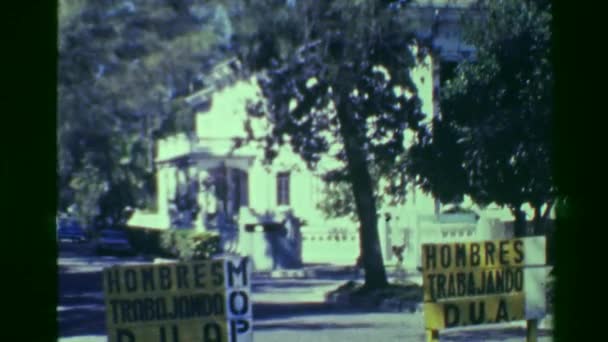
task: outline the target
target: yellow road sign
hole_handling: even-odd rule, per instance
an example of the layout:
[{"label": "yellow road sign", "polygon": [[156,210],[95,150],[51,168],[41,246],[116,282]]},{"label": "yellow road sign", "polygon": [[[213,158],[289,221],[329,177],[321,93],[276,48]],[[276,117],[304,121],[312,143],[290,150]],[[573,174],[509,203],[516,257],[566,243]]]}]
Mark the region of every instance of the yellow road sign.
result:
[{"label": "yellow road sign", "polygon": [[488,268],[542,265],[546,264],[546,250],[544,237],[525,238],[505,240],[475,241],[471,242],[436,244],[422,244],[422,268],[424,273],[434,273],[461,270],[468,270]]},{"label": "yellow road sign", "polygon": [[422,255],[425,326],[430,331],[461,326],[495,323],[528,319],[538,319],[544,316],[546,308],[545,291],[545,284],[548,268],[544,266],[546,262],[546,242],[543,236],[507,240],[481,241],[443,244],[423,244]]},{"label": "yellow road sign", "polygon": [[502,268],[463,270],[436,273],[423,273],[424,302],[434,302],[442,299],[451,298],[458,298],[476,296],[507,294],[524,291],[524,267],[506,267]]},{"label": "yellow road sign", "polygon": [[105,296],[107,329],[110,342],[157,342],[202,341],[224,341],[235,342],[252,341],[252,305],[250,297],[251,265],[247,258],[230,258],[221,260],[146,265],[111,267],[103,271],[103,283]]},{"label": "yellow road sign", "polygon": [[446,300],[432,303],[430,302],[424,303],[425,328],[430,329],[441,329],[464,326],[506,322],[525,319],[525,297],[523,293],[516,294],[486,297],[476,297],[461,299]]}]

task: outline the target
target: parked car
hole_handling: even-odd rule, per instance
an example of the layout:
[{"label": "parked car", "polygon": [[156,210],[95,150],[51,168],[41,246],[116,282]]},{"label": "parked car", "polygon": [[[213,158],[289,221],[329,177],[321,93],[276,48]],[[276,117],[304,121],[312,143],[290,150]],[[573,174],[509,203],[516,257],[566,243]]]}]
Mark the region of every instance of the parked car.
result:
[{"label": "parked car", "polygon": [[88,240],[86,233],[76,222],[66,221],[62,221],[58,223],[57,236],[57,240],[60,242],[70,242],[83,243]]},{"label": "parked car", "polygon": [[99,237],[96,239],[95,246],[95,250],[97,254],[124,254],[131,255],[135,253],[133,247],[129,241],[127,234],[124,231],[111,229],[107,229],[100,231]]}]

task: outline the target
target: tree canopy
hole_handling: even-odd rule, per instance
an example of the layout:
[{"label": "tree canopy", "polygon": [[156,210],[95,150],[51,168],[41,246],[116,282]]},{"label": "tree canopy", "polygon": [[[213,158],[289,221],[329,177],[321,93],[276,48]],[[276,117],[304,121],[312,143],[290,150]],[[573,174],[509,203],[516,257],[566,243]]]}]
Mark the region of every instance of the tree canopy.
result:
[{"label": "tree canopy", "polygon": [[92,223],[96,217],[119,223],[125,221],[124,207],[154,207],[153,158],[154,139],[178,131],[192,132],[194,114],[179,98],[200,87],[209,85],[204,73],[226,55],[228,40],[231,28],[223,7],[210,4],[206,1],[174,0],[136,1],[75,1],[65,0],[60,2],[59,24],[58,131],[60,210],[75,208],[76,216],[86,223]]},{"label": "tree canopy", "polygon": [[521,207],[528,202],[535,210],[536,227],[540,227],[542,219],[548,215],[541,213],[541,207],[550,208],[556,195],[551,170],[551,159],[553,151],[552,133],[553,77],[550,55],[551,33],[550,29],[551,17],[550,6],[547,1],[504,0],[500,1],[480,1],[485,13],[480,20],[463,19],[464,40],[476,48],[474,59],[460,61],[453,77],[446,81],[441,91],[441,114],[430,124],[419,129],[417,144],[409,150],[408,171],[423,189],[445,202],[462,195],[469,195],[474,202],[482,205],[492,203],[510,208],[516,219],[516,235],[524,235],[525,219]]},{"label": "tree canopy", "polygon": [[[331,144],[338,144],[342,147],[333,157],[343,162],[344,167],[332,170],[326,175],[328,180],[348,182],[360,224],[361,258],[365,272],[365,283],[369,288],[385,286],[386,279],[377,230],[377,207],[372,169],[380,175],[387,175],[401,169],[398,164],[404,163],[404,133],[406,129],[416,129],[424,117],[414,83],[408,71],[415,66],[420,56],[414,52],[415,38],[413,29],[406,17],[407,7],[393,6],[391,1],[277,1],[267,0],[250,2],[247,11],[250,20],[256,20],[255,29],[247,32],[237,31],[235,44],[245,65],[255,72],[260,72],[259,81],[264,98],[263,105],[252,106],[252,116],[268,114],[273,126],[272,132],[266,139],[266,158],[271,159],[276,156],[278,145],[287,144],[306,161],[310,168],[315,168],[329,152]],[[404,189],[406,184],[398,184],[393,188]],[[403,177],[391,177],[397,182]]]}]

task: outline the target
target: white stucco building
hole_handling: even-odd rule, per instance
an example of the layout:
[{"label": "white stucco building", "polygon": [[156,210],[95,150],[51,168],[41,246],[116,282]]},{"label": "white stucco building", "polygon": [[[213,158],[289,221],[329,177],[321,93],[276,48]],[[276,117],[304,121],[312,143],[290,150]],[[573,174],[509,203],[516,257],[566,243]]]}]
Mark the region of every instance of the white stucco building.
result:
[{"label": "white stucco building", "polygon": [[[157,213],[148,213],[136,211],[129,222],[130,227],[163,230],[177,228],[170,218],[170,200],[178,190],[178,184],[195,183],[199,185],[197,200],[205,216],[198,214],[191,229],[215,230],[219,212],[226,224],[218,231],[222,236],[225,248],[233,252],[251,255],[257,268],[296,267],[302,264],[328,263],[346,265],[354,264],[359,254],[358,226],[349,219],[326,219],[316,205],[322,200],[324,183],[319,175],[335,166],[336,160],[323,159],[317,170],[310,171],[298,156],[292,152],[289,145],[284,145],[272,166],[262,164],[263,148],[255,142],[235,148],[235,139],[246,139],[246,102],[261,96],[255,79],[239,81],[221,90],[197,92],[186,99],[193,107],[208,100],[208,105],[196,115],[195,136],[189,138],[184,133],[157,141],[156,165],[157,169]],[[405,245],[403,266],[415,269],[420,258],[419,248],[422,243],[429,242],[467,240],[505,237],[510,235],[501,222],[506,219],[504,211],[497,213],[477,211],[481,220],[470,214],[439,215],[440,206],[434,199],[415,188],[410,188],[405,205],[379,208],[379,230],[383,254],[387,263],[395,263],[392,247]],[[437,109],[433,99],[434,74],[431,60],[411,72],[423,102],[423,109],[430,117]],[[306,223],[295,232],[282,226],[287,211]],[[262,136],[269,131],[266,121],[253,119],[250,126],[255,135]]]},{"label": "white stucco building", "polygon": [[[198,185],[197,201],[203,212],[195,219],[192,229],[213,230],[220,214],[224,223],[220,232],[226,249],[253,257],[256,269],[268,269],[278,267],[298,267],[302,264],[327,263],[353,266],[359,254],[359,238],[357,225],[348,219],[326,219],[316,205],[322,200],[324,183],[319,176],[338,162],[327,158],[318,164],[320,168],[311,172],[286,144],[270,167],[262,164],[263,149],[254,142],[235,149],[235,140],[246,138],[246,103],[261,96],[254,78],[240,81],[222,89],[200,91],[185,99],[194,108],[203,108],[196,115],[195,135],[190,137],[180,134],[158,141],[156,154],[157,180],[157,213],[136,211],[128,223],[133,228],[155,229],[159,231],[176,228],[170,217],[170,201],[180,184],[191,182]],[[513,236],[503,222],[514,220],[508,210],[490,206],[482,211],[466,200],[462,205],[471,209],[474,213],[462,214],[441,214],[441,205],[430,196],[415,188],[409,188],[405,205],[378,208],[378,224],[383,256],[387,264],[396,263],[393,246],[405,246],[403,254],[405,268],[413,269],[420,264],[420,245],[427,242],[495,239]],[[457,60],[470,54],[472,49],[460,43],[459,30],[455,23],[465,1],[443,1],[442,11],[438,12],[431,1],[418,1],[422,15],[418,19],[431,22],[439,20],[439,28],[426,30],[429,23],[422,25],[421,35],[435,34],[434,42],[441,47],[441,59]],[[429,58],[411,73],[428,120],[439,112],[435,95],[439,84],[437,65]],[[269,127],[263,120],[251,120],[251,131],[258,136],[266,135]],[[298,229],[284,225],[288,211],[305,223]],[[408,132],[405,143],[411,143],[412,135]],[[531,208],[524,208],[531,218]]]}]

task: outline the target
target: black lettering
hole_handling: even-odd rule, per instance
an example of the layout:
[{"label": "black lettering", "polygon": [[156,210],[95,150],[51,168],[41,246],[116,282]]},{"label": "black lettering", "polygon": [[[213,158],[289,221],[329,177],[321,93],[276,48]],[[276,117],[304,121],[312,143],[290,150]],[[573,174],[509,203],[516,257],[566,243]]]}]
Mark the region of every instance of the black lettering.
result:
[{"label": "black lettering", "polygon": [[106,284],[107,288],[106,289],[108,293],[120,293],[120,282],[119,271],[116,269],[107,269],[105,272]]},{"label": "black lettering", "polygon": [[112,307],[112,309],[113,323],[116,324],[118,323],[118,309],[119,301],[115,300],[111,300],[110,303]]},{"label": "black lettering", "polygon": [[146,309],[146,300],[144,299],[137,299],[139,300],[134,300],[134,302],[137,302],[138,310],[139,316],[138,314],[139,319],[137,320],[142,321],[147,321],[149,316]]},{"label": "black lettering", "polygon": [[166,266],[160,266],[159,268],[160,288],[160,289],[165,290],[169,290],[171,287],[171,271],[170,267]]},{"label": "black lettering", "polygon": [[[214,301],[214,297],[211,297],[211,295],[204,294],[197,297],[197,301],[200,306],[200,311],[199,315],[204,316],[208,316],[213,314],[215,309],[214,307],[215,303]],[[193,305],[193,313],[194,311],[194,303]]]},{"label": "black lettering", "polygon": [[125,287],[128,293],[129,292],[135,292],[137,289],[137,282],[136,275],[135,271],[131,269],[124,270]]},{"label": "black lettering", "polygon": [[471,256],[470,265],[475,267],[480,265],[480,245],[477,243],[472,243],[471,246]]},{"label": "black lettering", "polygon": [[178,318],[179,312],[178,313],[179,307],[179,305],[177,301],[178,299],[177,297],[173,297],[172,305],[171,309],[173,310],[167,312],[167,319],[174,319]]},{"label": "black lettering", "polygon": [[248,286],[247,271],[248,257],[243,257],[238,267],[235,267],[232,261],[228,260],[227,263],[228,273],[229,279],[228,283],[229,287],[234,287],[234,280],[233,276],[236,275],[242,274],[241,282],[241,286]]},{"label": "black lettering", "polygon": [[[469,322],[474,325],[477,324],[483,324],[485,321],[485,304],[483,300],[480,301],[476,303],[475,301],[471,302],[469,308]],[[478,306],[478,311],[475,307]]]},{"label": "black lettering", "polygon": [[515,270],[514,279],[514,286],[516,291],[519,292],[523,291],[523,270],[522,268],[518,268]]},{"label": "black lettering", "polygon": [[435,281],[436,275],[432,274],[427,275],[427,277],[429,280],[430,294],[432,301],[434,301],[436,300],[436,296],[435,285],[436,287]]},{"label": "black lettering", "polygon": [[[175,342],[179,342],[178,326],[176,325],[172,325],[172,341]],[[166,331],[164,326],[161,326],[160,329],[160,341],[163,342],[167,342],[167,336]]]},{"label": "black lettering", "polygon": [[424,245],[424,247],[426,258],[426,264],[425,266],[426,270],[434,270],[436,267],[436,246],[434,245]]},{"label": "black lettering", "polygon": [[474,272],[469,272],[468,274],[468,278],[467,295],[470,296],[474,296],[475,294],[475,281]]},{"label": "black lettering", "polygon": [[509,250],[507,247],[509,243],[509,241],[501,241],[500,244],[499,248],[500,250],[500,263],[505,266],[509,265],[508,254],[509,254]]},{"label": "black lettering", "polygon": [[517,255],[517,256],[514,260],[514,262],[518,264],[523,262],[524,258],[523,245],[523,241],[521,240],[516,240],[514,243],[514,250]]},{"label": "black lettering", "polygon": [[206,275],[205,270],[207,264],[203,263],[200,263],[193,266],[194,280],[194,287],[199,288],[205,288],[205,286],[204,279]]},{"label": "black lettering", "polygon": [[129,301],[131,309],[133,321],[136,322],[141,319],[140,317],[141,309],[140,305],[137,304],[140,304],[138,300],[132,300],[130,301]]},{"label": "black lettering", "polygon": [[[247,294],[243,291],[235,291],[230,294],[229,300],[230,308],[230,312],[234,315],[242,315],[248,312],[249,302]],[[239,303],[237,300],[239,296],[241,298],[240,303],[240,306],[236,305]]]},{"label": "black lettering", "polygon": [[184,265],[177,265],[176,269],[177,277],[177,287],[180,289],[188,288],[187,273],[188,275],[188,266]]},{"label": "black lettering", "polygon": [[121,315],[122,323],[127,323],[132,321],[131,309],[129,303],[130,302],[126,300],[122,300],[120,304]]},{"label": "black lettering", "polygon": [[446,328],[457,326],[460,320],[460,314],[458,306],[457,306],[453,304],[444,304],[444,324]]},{"label": "black lettering", "polygon": [[211,272],[213,278],[212,282],[214,286],[220,286],[223,284],[224,280],[223,267],[223,263],[220,261],[216,261],[212,263]]},{"label": "black lettering", "polygon": [[146,298],[145,300],[144,298],[144,306],[145,320],[147,321],[151,321],[156,319],[155,315],[156,311],[154,309],[155,305],[154,300],[150,298]]},{"label": "black lettering", "polygon": [[465,244],[456,244],[455,249],[455,260],[456,266],[466,266],[466,248]]},{"label": "black lettering", "polygon": [[507,305],[504,298],[499,299],[498,307],[495,322],[497,323],[503,321],[508,321],[508,318]]},{"label": "black lettering", "polygon": [[445,287],[446,283],[445,275],[443,274],[437,274],[437,298],[445,298],[446,296],[446,291]]},{"label": "black lettering", "polygon": [[453,297],[456,296],[455,282],[453,273],[450,273],[448,277],[448,295],[449,297]]},{"label": "black lettering", "polygon": [[495,286],[496,284],[495,292],[498,293],[504,293],[505,290],[504,285],[504,273],[511,271],[508,269],[497,269],[495,275]]},{"label": "black lettering", "polygon": [[486,263],[484,264],[489,265],[494,265],[495,261],[494,260],[495,246],[493,242],[486,242],[485,244],[485,248],[486,254],[485,252]]},{"label": "black lettering", "polygon": [[506,292],[508,293],[512,291],[513,287],[513,272],[514,271],[510,270],[505,274],[505,285],[504,287]]},{"label": "black lettering", "polygon": [[201,296],[203,300],[202,299],[203,306],[202,310],[202,314],[206,316],[213,314],[213,304],[214,304],[211,296],[209,295],[204,295],[202,296]]},{"label": "black lettering", "polygon": [[450,267],[451,263],[451,246],[449,245],[443,245],[440,252],[441,254],[441,266],[446,269]]},{"label": "black lettering", "polygon": [[487,272],[487,276],[486,289],[485,293],[488,294],[493,294],[495,293],[495,289],[493,273],[494,273],[493,270],[491,270]]},{"label": "black lettering", "polygon": [[230,325],[231,323],[231,339],[230,337],[231,342],[236,342],[238,341],[237,336],[238,334],[242,334],[247,332],[249,329],[250,325],[248,321],[246,320],[239,319],[237,320],[231,320]]},{"label": "black lettering", "polygon": [[193,296],[191,302],[191,307],[193,316],[197,317],[202,316],[204,315],[205,305],[205,297],[207,297],[203,294],[204,295]]},{"label": "black lettering", "polygon": [[219,324],[215,322],[209,322],[204,325],[203,330],[203,341],[206,342],[222,342],[221,330]]},{"label": "black lettering", "polygon": [[175,297],[174,300],[174,305],[173,312],[175,316],[174,318],[179,319],[183,319],[183,311],[184,309],[181,301],[182,297]]},{"label": "black lettering", "polygon": [[477,293],[478,295],[486,293],[485,292],[485,278],[486,276],[485,271],[482,270],[480,280],[481,278],[480,286],[481,287],[477,288]]},{"label": "black lettering", "polygon": [[224,309],[225,299],[223,295],[223,294],[216,293],[214,296],[214,313],[217,315],[224,315],[225,310]]},{"label": "black lettering", "polygon": [[179,306],[180,309],[178,311],[180,315],[181,318],[188,318],[192,316],[191,314],[192,312],[190,302],[186,296],[182,296],[178,298]]},{"label": "black lettering", "polygon": [[466,286],[466,274],[461,272],[460,271],[457,275],[457,290],[458,296],[465,296]]},{"label": "black lettering", "polygon": [[142,287],[144,291],[153,291],[155,290],[154,277],[153,278],[154,269],[152,268],[142,268],[141,271]]},{"label": "black lettering", "polygon": [[123,329],[117,329],[116,332],[116,338],[117,342],[135,342],[135,336],[131,330],[122,328]]},{"label": "black lettering", "polygon": [[158,320],[163,320],[167,319],[167,311],[166,302],[165,298],[161,297],[155,298],[155,302],[157,315]]}]

